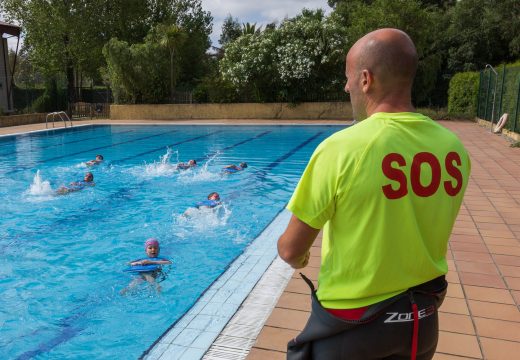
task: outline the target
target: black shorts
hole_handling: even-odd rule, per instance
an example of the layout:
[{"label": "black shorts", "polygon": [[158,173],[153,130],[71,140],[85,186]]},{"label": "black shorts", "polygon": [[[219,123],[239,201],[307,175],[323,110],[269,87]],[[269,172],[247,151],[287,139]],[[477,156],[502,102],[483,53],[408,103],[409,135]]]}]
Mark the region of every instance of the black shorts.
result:
[{"label": "black shorts", "polygon": [[287,354],[287,360],[368,360],[383,359],[394,360],[409,359],[424,360],[432,358],[436,349],[438,338],[438,316],[437,309],[441,305],[447,290],[447,283],[443,276],[409,289],[402,293],[384,301],[369,306],[360,320],[347,320],[334,316],[321,306],[312,282],[302,274],[302,276],[311,288],[312,310],[306,326],[299,335],[288,343]]},{"label": "black shorts", "polygon": [[[360,325],[331,337],[318,340],[312,342],[312,359],[321,360],[333,360],[337,359],[360,360],[385,359],[392,360],[409,360],[411,356],[413,328],[413,313],[411,309],[409,298],[406,296],[389,306],[381,316],[368,323]],[[435,299],[427,295],[415,294],[414,299],[418,307],[419,315],[419,324],[417,354],[416,360],[423,360],[432,359],[436,349],[438,338],[438,315],[435,303]]]}]

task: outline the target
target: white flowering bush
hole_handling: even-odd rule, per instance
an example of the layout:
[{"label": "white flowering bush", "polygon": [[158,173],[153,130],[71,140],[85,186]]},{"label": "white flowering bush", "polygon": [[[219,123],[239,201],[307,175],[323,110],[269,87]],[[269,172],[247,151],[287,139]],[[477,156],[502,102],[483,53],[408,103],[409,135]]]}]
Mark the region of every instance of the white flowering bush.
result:
[{"label": "white flowering bush", "polygon": [[227,45],[224,56],[220,62],[220,72],[222,77],[231,82],[240,91],[249,91],[255,94],[257,100],[297,100],[305,94],[318,93],[338,85],[344,62],[343,58],[346,48],[346,39],[343,28],[330,19],[325,18],[322,12],[305,10],[302,14],[292,19],[285,20],[278,28],[253,35],[244,35]]}]

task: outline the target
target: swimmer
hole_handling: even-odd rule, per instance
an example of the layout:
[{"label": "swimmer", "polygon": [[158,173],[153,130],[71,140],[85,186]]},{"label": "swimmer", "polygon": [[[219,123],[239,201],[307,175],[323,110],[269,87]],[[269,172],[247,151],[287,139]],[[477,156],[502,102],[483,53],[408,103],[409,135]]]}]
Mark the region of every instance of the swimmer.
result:
[{"label": "swimmer", "polygon": [[160,247],[159,242],[156,238],[150,238],[145,241],[144,246],[147,258],[140,259],[129,262],[130,267],[128,271],[132,272],[132,267],[136,267],[147,265],[159,265],[159,266],[150,270],[151,271],[135,270],[140,275],[131,281],[132,282],[125,288],[120,291],[121,296],[125,294],[129,291],[145,281],[155,288],[155,289],[159,294],[161,291],[161,287],[156,280],[162,273],[162,269],[160,265],[167,265],[171,264],[171,261],[165,258],[159,258]]},{"label": "swimmer", "polygon": [[85,163],[87,166],[91,166],[98,165],[103,162],[104,158],[102,155],[96,155],[95,159],[88,161]]},{"label": "swimmer", "polygon": [[192,159],[187,162],[188,163],[181,162],[177,164],[177,169],[180,170],[184,170],[197,166],[197,161]]},{"label": "swimmer", "polygon": [[238,166],[233,164],[234,165],[228,165],[226,166],[221,170],[225,173],[233,173],[239,171],[241,171],[248,167],[247,163],[243,162],[241,162]]},{"label": "swimmer", "polygon": [[220,197],[220,195],[216,192],[212,192],[207,196],[207,200],[200,202],[197,203],[196,206],[198,208],[204,207],[209,208],[213,208],[221,204]]},{"label": "swimmer", "polygon": [[87,172],[85,175],[83,180],[81,180],[74,182],[70,182],[69,187],[63,186],[62,186],[56,190],[57,195],[62,195],[67,194],[73,192],[79,191],[83,189],[87,186],[95,186],[93,174],[91,172]]}]

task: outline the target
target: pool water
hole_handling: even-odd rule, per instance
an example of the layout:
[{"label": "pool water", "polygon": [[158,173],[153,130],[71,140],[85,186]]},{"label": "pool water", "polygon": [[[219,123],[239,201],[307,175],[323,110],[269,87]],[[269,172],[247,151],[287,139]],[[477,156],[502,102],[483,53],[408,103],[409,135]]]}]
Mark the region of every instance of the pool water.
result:
[{"label": "pool water", "polygon": [[[0,292],[0,357],[19,359],[106,358],[137,359],[162,334],[182,316],[285,206],[312,152],[320,142],[344,126],[119,126],[87,126],[0,138],[0,223]],[[124,295],[119,294],[132,280],[134,275],[123,271],[131,260],[145,257],[143,242],[150,237],[159,238],[161,246],[160,256],[170,258],[174,265],[164,267],[165,279],[160,282],[161,292],[144,282]],[[94,174],[95,187],[57,197],[56,190],[61,186],[82,178],[88,170]],[[214,209],[195,209],[193,205],[214,191],[219,191],[223,204]],[[250,165],[244,171],[229,175],[222,174],[221,167],[243,161]],[[175,170],[175,163],[195,158],[199,166],[185,171]],[[94,158],[97,153],[105,157],[103,164],[89,168],[83,163]]]}]

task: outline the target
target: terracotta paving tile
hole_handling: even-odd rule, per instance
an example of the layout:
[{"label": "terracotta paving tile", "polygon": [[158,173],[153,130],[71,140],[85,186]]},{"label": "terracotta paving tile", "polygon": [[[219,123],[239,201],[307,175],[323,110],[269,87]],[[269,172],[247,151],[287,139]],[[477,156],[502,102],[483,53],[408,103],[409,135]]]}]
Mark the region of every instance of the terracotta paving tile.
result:
[{"label": "terracotta paving tile", "polygon": [[310,252],[311,256],[321,256],[321,250],[319,248],[315,247],[311,247]]},{"label": "terracotta paving tile", "polygon": [[506,224],[502,224],[490,223],[480,222],[482,223],[478,223],[477,226],[480,229],[491,230],[510,231],[507,225]]},{"label": "terracotta paving tile", "polygon": [[252,348],[248,355],[246,359],[249,360],[285,360],[286,358],[286,354],[281,352],[271,351],[256,348]]},{"label": "terracotta paving tile", "polygon": [[439,330],[446,331],[474,335],[475,333],[472,321],[470,316],[450,313],[439,312]]},{"label": "terracotta paving tile", "polygon": [[476,337],[471,335],[461,334],[443,331],[439,331],[439,342],[437,348],[437,352],[449,354],[456,355],[464,356],[472,358],[482,358],[482,356],[478,342]]},{"label": "terracotta paving tile", "polygon": [[317,267],[319,268],[321,264],[321,256],[311,256],[309,260],[308,267]]},{"label": "terracotta paving tile", "polygon": [[285,291],[290,292],[304,294],[310,295],[310,289],[309,287],[303,280],[291,279],[288,284],[285,290]]},{"label": "terracotta paving tile", "polygon": [[512,246],[492,245],[488,245],[489,251],[490,253],[495,254],[506,255],[519,256],[520,258],[520,244],[516,246]]},{"label": "terracotta paving tile", "polygon": [[448,271],[456,271],[455,262],[454,260],[447,260],[448,267]]},{"label": "terracotta paving tile", "polygon": [[501,217],[497,216],[473,216],[473,220],[478,224],[483,223],[487,223],[504,224],[504,220]]},{"label": "terracotta paving tile", "polygon": [[441,306],[439,311],[447,313],[451,313],[465,315],[469,315],[469,311],[465,299],[446,297],[442,305]]},{"label": "terracotta paving tile", "polygon": [[494,264],[477,262],[457,261],[456,264],[458,271],[474,273],[489,274],[495,275],[499,275],[498,270]]},{"label": "terracotta paving tile", "polygon": [[456,284],[460,284],[460,280],[457,272],[455,271],[449,271],[446,275],[446,281],[451,284],[452,283]]},{"label": "terracotta paving tile", "polygon": [[491,360],[498,360],[511,359],[515,358],[515,354],[520,354],[520,343],[502,340],[480,337],[480,343],[481,343],[485,358]]},{"label": "terracotta paving tile", "polygon": [[516,266],[502,265],[498,265],[500,272],[501,270],[502,275],[506,276],[515,277],[519,277],[520,279],[520,267]]},{"label": "terracotta paving tile", "polygon": [[481,274],[465,272],[459,272],[459,276],[462,284],[481,286],[491,287],[496,288],[506,288],[505,283],[499,275],[495,275]]},{"label": "terracotta paving tile", "polygon": [[509,289],[516,290],[520,290],[520,278],[514,277],[505,277],[505,279]]},{"label": "terracotta paving tile", "polygon": [[477,243],[482,243],[482,237],[479,235],[466,235],[456,234],[452,234],[449,241],[450,243],[457,242]]},{"label": "terracotta paving tile", "polygon": [[468,300],[468,303],[472,316],[495,319],[520,322],[520,312],[515,305],[500,304],[491,302],[487,302],[472,300]]},{"label": "terracotta paving tile", "polygon": [[301,311],[295,310],[276,308],[272,311],[271,315],[266,322],[265,325],[275,327],[300,331],[305,325],[309,316],[309,313]]},{"label": "terracotta paving tile", "polygon": [[478,235],[480,234],[478,230],[475,228],[454,228],[452,232],[453,234],[472,235]]},{"label": "terracotta paving tile", "polygon": [[265,326],[260,333],[254,346],[258,348],[278,351],[282,352],[286,352],[287,347],[287,343],[292,339],[297,336],[299,332],[294,330],[275,328],[276,327]]},{"label": "terracotta paving tile", "polygon": [[[468,360],[477,359],[475,358],[471,358],[459,356],[450,355],[437,352],[434,356],[433,359],[434,360],[463,360],[470,359]],[[480,357],[479,359],[481,359]]]},{"label": "terracotta paving tile", "polygon": [[494,261],[498,264],[505,265],[520,266],[520,257],[516,256],[502,255],[493,255]]},{"label": "terracotta paving tile", "polygon": [[517,239],[496,238],[494,237],[484,237],[484,243],[489,246],[489,245],[493,245],[512,246],[516,246],[520,244]]},{"label": "terracotta paving tile", "polygon": [[509,238],[513,239],[515,238],[513,233],[509,230],[502,231],[500,230],[492,230],[480,229],[479,231],[482,236],[491,236],[503,238]]},{"label": "terracotta paving tile", "polygon": [[505,340],[514,341],[520,342],[520,323],[513,322],[501,320],[489,319],[484,318],[474,317],[474,322],[477,330],[477,334],[482,337],[486,337]]},{"label": "terracotta paving tile", "polygon": [[511,292],[515,300],[517,305],[520,304],[520,291],[513,291]]},{"label": "terracotta paving tile", "polygon": [[475,220],[475,217],[500,217],[497,211],[491,210],[477,211],[479,210],[472,210],[470,213]]},{"label": "terracotta paving tile", "polygon": [[311,298],[306,294],[301,294],[288,292],[284,292],[281,296],[278,302],[277,307],[297,310],[306,311],[310,312],[311,308]]},{"label": "terracotta paving tile", "polygon": [[480,262],[493,263],[493,259],[490,254],[484,253],[480,253],[464,251],[454,251],[456,250],[452,251],[454,259],[457,260],[475,261]]},{"label": "terracotta paving tile", "polygon": [[473,243],[457,242],[453,242],[451,243],[450,244],[450,248],[454,251],[465,251],[481,253],[488,253],[487,247],[482,243]]},{"label": "terracotta paving tile", "polygon": [[478,286],[464,285],[464,290],[466,295],[468,299],[499,303],[506,304],[514,304],[514,301],[509,291],[505,289],[498,289]]},{"label": "terracotta paving tile", "polygon": [[319,268],[313,267],[306,267],[306,268],[298,270],[293,273],[292,278],[301,279],[302,279],[300,272],[304,274],[305,276],[314,281],[317,281],[319,272]]},{"label": "terracotta paving tile", "polygon": [[447,292],[447,296],[457,298],[464,298],[464,295],[463,290],[461,284],[457,283],[449,283],[448,289]]}]

